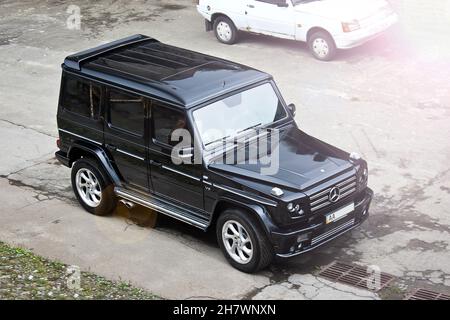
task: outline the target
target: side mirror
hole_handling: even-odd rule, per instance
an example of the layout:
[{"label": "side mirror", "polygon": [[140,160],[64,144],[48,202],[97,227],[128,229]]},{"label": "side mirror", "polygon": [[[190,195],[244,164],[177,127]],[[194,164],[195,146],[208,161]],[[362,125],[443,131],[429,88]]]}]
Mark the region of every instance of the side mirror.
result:
[{"label": "side mirror", "polygon": [[279,7],[287,7],[289,6],[286,0],[281,0],[275,4]]},{"label": "side mirror", "polygon": [[288,105],[288,108],[293,118],[294,116],[295,118],[296,112],[296,105],[292,103]]}]

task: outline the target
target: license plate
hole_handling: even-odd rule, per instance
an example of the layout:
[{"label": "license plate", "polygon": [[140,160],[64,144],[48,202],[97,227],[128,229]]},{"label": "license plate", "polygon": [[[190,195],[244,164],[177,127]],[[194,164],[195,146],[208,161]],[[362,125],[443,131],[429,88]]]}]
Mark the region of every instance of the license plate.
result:
[{"label": "license plate", "polygon": [[326,224],[331,224],[329,223],[335,222],[347,216],[347,215],[355,210],[355,206],[354,203],[352,203],[338,210],[327,215],[326,216]]}]

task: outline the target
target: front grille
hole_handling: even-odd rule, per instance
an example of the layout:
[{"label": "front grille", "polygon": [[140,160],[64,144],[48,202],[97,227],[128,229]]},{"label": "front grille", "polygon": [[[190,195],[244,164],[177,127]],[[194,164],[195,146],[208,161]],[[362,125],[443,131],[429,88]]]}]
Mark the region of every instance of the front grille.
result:
[{"label": "front grille", "polygon": [[333,236],[334,235],[343,231],[348,228],[349,228],[354,225],[355,221],[354,219],[351,220],[331,230],[312,239],[311,244],[312,245],[314,245]]},{"label": "front grille", "polygon": [[310,201],[311,213],[326,207],[333,203],[329,199],[329,194],[332,188],[337,187],[340,189],[340,197],[339,202],[352,194],[356,191],[356,176],[354,175],[336,184],[314,194],[310,196]]}]

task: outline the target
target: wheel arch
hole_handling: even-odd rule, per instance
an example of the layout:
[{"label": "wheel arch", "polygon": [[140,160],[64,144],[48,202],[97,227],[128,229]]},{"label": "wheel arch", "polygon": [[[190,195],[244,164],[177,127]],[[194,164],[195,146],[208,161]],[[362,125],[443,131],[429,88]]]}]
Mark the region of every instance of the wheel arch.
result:
[{"label": "wheel arch", "polygon": [[271,241],[271,231],[275,228],[272,220],[266,210],[261,206],[254,204],[250,204],[238,201],[234,199],[223,197],[218,200],[215,205],[214,208],[211,221],[210,226],[215,226],[218,218],[225,210],[234,208],[235,209],[240,209],[247,212],[256,218],[256,219],[264,231],[269,240]]},{"label": "wheel arch", "polygon": [[329,35],[331,39],[335,42],[334,38],[330,32],[324,28],[322,27],[315,26],[315,27],[310,28],[307,33],[307,42],[309,42],[310,38],[314,33],[319,32],[324,32]]},{"label": "wheel arch", "polygon": [[211,15],[211,23],[213,26],[215,21],[218,17],[222,16],[227,18],[229,19],[231,19],[229,20],[233,22],[234,25],[234,21],[231,18],[231,17],[221,12],[217,12]]},{"label": "wheel arch", "polygon": [[121,182],[120,178],[112,164],[108,156],[104,150],[100,147],[87,144],[82,142],[78,142],[71,145],[70,149],[68,151],[67,156],[69,160],[69,167],[72,167],[73,163],[78,160],[84,157],[88,157],[93,158],[100,164],[107,174],[113,184],[117,186],[121,186]]}]

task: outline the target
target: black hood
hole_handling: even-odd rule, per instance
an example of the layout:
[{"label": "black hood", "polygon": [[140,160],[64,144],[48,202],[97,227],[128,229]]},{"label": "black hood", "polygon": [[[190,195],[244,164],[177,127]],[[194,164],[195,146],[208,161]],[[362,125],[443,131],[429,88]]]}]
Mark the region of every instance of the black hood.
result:
[{"label": "black hood", "polygon": [[[279,149],[278,170],[273,170],[272,174],[267,175],[261,174],[262,170],[267,170],[270,165],[263,161],[268,159],[263,157],[261,161],[257,161],[250,155],[255,153],[249,152],[251,148],[256,148],[256,143],[247,144],[238,151],[241,156],[236,156],[237,159],[231,162],[218,159],[209,165],[209,168],[214,171],[221,171],[229,177],[234,176],[240,180],[245,179],[256,180],[260,182],[265,182],[274,185],[286,187],[301,191],[329,178],[345,171],[352,170],[353,166],[349,161],[348,153],[321,141],[306,134],[300,130],[295,125],[291,125],[279,131],[279,142],[275,144]],[[271,161],[275,162],[277,157],[272,154]]]}]

